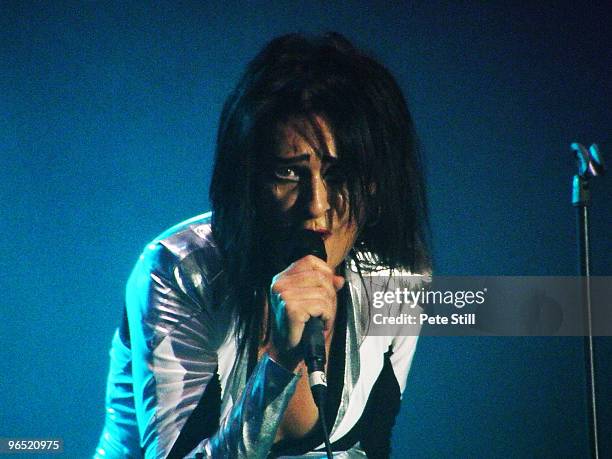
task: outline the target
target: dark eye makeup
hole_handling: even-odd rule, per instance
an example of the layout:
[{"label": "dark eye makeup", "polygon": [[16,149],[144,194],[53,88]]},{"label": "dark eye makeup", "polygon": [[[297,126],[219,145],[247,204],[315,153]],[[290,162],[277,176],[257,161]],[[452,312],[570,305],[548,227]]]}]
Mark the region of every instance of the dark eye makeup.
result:
[{"label": "dark eye makeup", "polygon": [[290,182],[295,183],[300,181],[301,174],[297,167],[280,166],[274,168],[273,173],[273,178],[278,181],[285,182]]},{"label": "dark eye makeup", "polygon": [[[273,180],[286,183],[298,183],[304,178],[308,178],[310,171],[308,167],[280,165],[273,168],[272,175]],[[342,168],[335,164],[332,164],[327,166],[323,172],[323,178],[328,182],[335,184],[343,183],[346,179],[346,176],[343,171]]]},{"label": "dark eye makeup", "polygon": [[332,183],[337,184],[346,182],[346,175],[343,170],[339,165],[335,164],[331,164],[325,170],[323,175],[325,180]]}]

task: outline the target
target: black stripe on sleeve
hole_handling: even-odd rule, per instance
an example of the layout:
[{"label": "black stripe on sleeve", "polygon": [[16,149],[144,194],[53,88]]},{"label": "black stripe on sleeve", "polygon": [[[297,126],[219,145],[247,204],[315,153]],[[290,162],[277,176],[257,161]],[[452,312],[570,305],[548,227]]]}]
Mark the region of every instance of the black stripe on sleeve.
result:
[{"label": "black stripe on sleeve", "polygon": [[208,383],[202,396],[198,404],[187,420],[171,450],[167,458],[170,459],[178,459],[183,458],[197,446],[201,441],[214,435],[219,428],[219,424],[221,403],[221,390],[219,378],[217,371]]},{"label": "black stripe on sleeve", "polygon": [[400,406],[401,391],[390,360],[392,351],[390,348],[384,355],[384,362],[382,370],[373,387],[361,417],[355,426],[344,436],[332,444],[333,450],[347,450],[360,440],[361,446],[369,459],[381,459],[390,457],[391,449],[391,434]]}]

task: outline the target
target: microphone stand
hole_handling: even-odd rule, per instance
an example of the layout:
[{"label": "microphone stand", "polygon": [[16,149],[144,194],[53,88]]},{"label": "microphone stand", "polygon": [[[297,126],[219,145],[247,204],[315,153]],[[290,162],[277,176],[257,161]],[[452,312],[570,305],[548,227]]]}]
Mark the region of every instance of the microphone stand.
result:
[{"label": "microphone stand", "polygon": [[589,436],[592,458],[599,459],[597,411],[595,379],[594,350],[590,277],[590,244],[589,207],[591,199],[589,187],[589,179],[593,177],[603,175],[605,170],[597,145],[593,144],[588,151],[582,144],[572,143],[571,148],[576,155],[578,166],[578,173],[573,177],[572,198],[572,204],[576,208],[579,264],[579,274],[581,278],[583,311],[585,322],[585,335],[584,339],[585,355],[588,422],[589,426]]}]

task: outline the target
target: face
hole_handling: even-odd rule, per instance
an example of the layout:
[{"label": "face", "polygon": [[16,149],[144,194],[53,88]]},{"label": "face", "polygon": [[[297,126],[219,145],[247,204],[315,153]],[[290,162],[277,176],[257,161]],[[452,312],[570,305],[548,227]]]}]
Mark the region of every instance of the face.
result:
[{"label": "face", "polygon": [[328,127],[322,119],[316,119],[327,148],[314,148],[292,124],[281,125],[277,130],[274,153],[270,163],[266,168],[263,184],[263,196],[264,205],[279,230],[288,232],[305,229],[321,233],[325,244],[328,265],[334,269],[339,266],[355,242],[358,227],[349,219],[349,207],[340,191],[343,187],[334,140]]}]

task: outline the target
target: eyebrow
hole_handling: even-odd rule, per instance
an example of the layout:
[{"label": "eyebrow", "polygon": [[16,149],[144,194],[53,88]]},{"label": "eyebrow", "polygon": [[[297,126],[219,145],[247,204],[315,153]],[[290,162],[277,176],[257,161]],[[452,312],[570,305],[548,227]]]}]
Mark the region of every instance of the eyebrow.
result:
[{"label": "eyebrow", "polygon": [[[273,158],[276,163],[283,164],[294,164],[302,162],[308,162],[310,158],[310,154],[305,153],[300,155],[288,157],[274,156]],[[338,158],[333,156],[328,155],[324,155],[321,160],[325,163],[332,164],[338,161]]]}]

